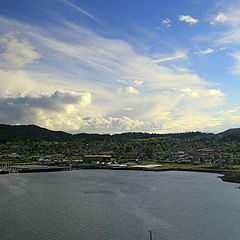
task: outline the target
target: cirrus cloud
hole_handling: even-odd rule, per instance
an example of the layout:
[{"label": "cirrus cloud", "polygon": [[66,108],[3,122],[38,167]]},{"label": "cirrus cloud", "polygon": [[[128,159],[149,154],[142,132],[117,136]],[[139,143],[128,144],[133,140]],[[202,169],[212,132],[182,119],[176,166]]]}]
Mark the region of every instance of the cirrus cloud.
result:
[{"label": "cirrus cloud", "polygon": [[[45,30],[37,31],[33,28],[29,27],[24,39],[28,42],[29,48],[39,53],[42,57],[41,61],[35,62],[36,58],[29,60],[27,54],[23,56],[23,63],[31,65],[31,71],[22,65],[17,66],[22,69],[1,69],[0,75],[9,80],[0,91],[1,108],[0,117],[1,122],[24,124],[33,123],[56,130],[98,132],[143,131],[159,132],[164,131],[177,131],[177,126],[173,123],[179,123],[179,131],[183,129],[188,130],[188,122],[193,127],[200,126],[198,118],[190,118],[190,112],[204,120],[202,126],[213,126],[211,119],[215,119],[214,114],[209,113],[204,117],[206,111],[216,108],[224,102],[225,97],[220,89],[214,89],[214,85],[187,68],[183,71],[176,70],[176,66],[163,66],[162,62],[178,59],[186,59],[188,55],[180,49],[176,54],[159,54],[162,58],[157,61],[150,56],[143,55],[137,52],[132,45],[125,41],[102,36],[90,30],[69,22],[64,22],[59,30],[59,36],[63,33],[68,39],[58,39]],[[2,23],[18,26],[19,31],[27,26],[17,25],[9,20]],[[22,43],[21,39],[16,36],[16,42]],[[184,121],[185,117],[189,121]]]}]

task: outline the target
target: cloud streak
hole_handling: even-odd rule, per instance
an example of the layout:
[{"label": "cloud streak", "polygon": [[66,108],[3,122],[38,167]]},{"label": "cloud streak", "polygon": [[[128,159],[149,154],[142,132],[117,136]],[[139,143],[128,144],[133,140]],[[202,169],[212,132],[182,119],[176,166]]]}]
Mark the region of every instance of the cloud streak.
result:
[{"label": "cloud streak", "polygon": [[199,56],[200,56],[213,53],[222,51],[226,49],[225,47],[221,47],[223,48],[216,49],[210,48],[205,49],[207,50],[202,50],[194,53]]},{"label": "cloud streak", "polygon": [[187,59],[187,57],[186,53],[185,53],[181,51],[180,51],[175,54],[175,55],[159,59],[154,60],[155,63],[160,63],[170,61],[181,59]]},{"label": "cloud streak", "polygon": [[91,19],[97,23],[101,25],[105,25],[105,23],[101,20],[98,18],[94,16],[88,12],[84,10],[78,6],[67,0],[62,0],[59,2],[62,2],[66,4],[68,6],[83,14]]}]

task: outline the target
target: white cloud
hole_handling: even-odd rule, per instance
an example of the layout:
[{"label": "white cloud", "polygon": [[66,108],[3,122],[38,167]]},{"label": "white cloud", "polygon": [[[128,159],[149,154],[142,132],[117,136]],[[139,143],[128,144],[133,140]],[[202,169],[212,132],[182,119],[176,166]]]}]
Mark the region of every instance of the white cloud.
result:
[{"label": "white cloud", "polygon": [[25,95],[28,91],[29,93],[29,89],[33,89],[35,87],[33,81],[32,81],[27,73],[23,71],[17,71],[13,72],[9,71],[5,71],[1,69],[0,70],[0,86],[1,84],[0,92],[0,96],[3,97],[11,97],[18,95],[19,93]]},{"label": "white cloud", "polygon": [[123,108],[123,110],[128,111],[132,111],[134,109],[132,108],[128,108],[130,107],[126,108]]},{"label": "white cloud", "polygon": [[1,46],[0,49],[4,52],[0,54],[0,55],[2,59],[0,62],[0,67],[6,69],[19,69],[28,64],[35,63],[33,62],[41,57],[41,55],[37,52],[36,52],[31,44],[26,40],[19,40],[15,38],[13,34],[3,34],[5,35],[0,35],[0,42]]},{"label": "white cloud", "polygon": [[170,116],[170,120],[167,122],[163,124],[162,129],[166,132],[179,132],[194,131],[198,130],[201,131],[205,131],[206,128],[210,128],[213,129],[221,125],[221,119],[212,116],[212,114],[203,113],[191,111],[187,112],[184,113],[180,111],[181,112],[176,112],[177,117],[178,118],[174,119],[174,116]]},{"label": "white cloud", "polygon": [[182,94],[183,98],[185,95],[186,93],[186,95],[194,98],[198,98],[199,96],[198,92],[191,90],[193,89],[187,88],[183,88],[185,89],[181,89],[181,92],[183,92],[183,96]]},{"label": "white cloud", "polygon": [[221,23],[221,24],[224,28],[224,29],[219,35],[218,33],[219,37],[216,41],[217,44],[228,44],[231,48],[231,46],[235,46],[234,49],[235,52],[228,54],[234,58],[235,64],[232,68],[229,68],[231,73],[234,74],[240,74],[240,54],[239,52],[235,50],[237,45],[237,47],[238,47],[240,43],[240,17],[239,19],[240,13],[240,6],[239,4],[237,5],[231,6],[223,12],[218,13],[217,15],[212,22],[213,23]]},{"label": "white cloud", "polygon": [[[181,96],[181,102],[186,108],[190,108],[194,105],[198,106],[198,109],[206,109],[215,108],[222,105],[223,104],[225,99],[225,95],[222,93],[220,89],[213,89],[195,88],[183,88],[180,90]],[[188,101],[192,101],[190,103],[186,102]]]},{"label": "white cloud", "polygon": [[218,43],[239,44],[240,42],[240,20],[239,16],[240,14],[240,10],[239,6],[233,6],[235,7],[230,7],[223,13],[219,13],[214,19],[211,23],[221,23],[221,25],[225,27],[223,32],[220,34],[218,35],[220,36],[217,40],[216,42]]},{"label": "white cloud", "polygon": [[142,131],[144,129],[145,123],[141,121],[132,119],[128,117],[124,116],[120,117],[104,117],[100,116],[90,117],[84,117],[79,114],[73,116],[69,115],[63,115],[55,112],[55,117],[50,117],[46,118],[46,115],[41,116],[41,114],[38,115],[38,120],[41,125],[47,128],[54,129],[64,129],[73,132],[78,132],[101,133],[115,133],[128,132],[134,130]]},{"label": "white cloud", "polygon": [[231,55],[234,59],[235,61],[235,65],[232,67],[231,72],[234,74],[240,74],[240,52],[236,52]]},{"label": "white cloud", "polygon": [[119,90],[117,92],[120,94],[139,94],[139,91],[135,88],[131,86],[130,87],[124,88],[117,89]]},{"label": "white cloud", "polygon": [[60,76],[54,76],[50,74],[40,73],[34,73],[29,71],[23,70],[19,70],[15,71],[11,70],[0,69],[0,98],[12,98],[22,96],[37,96],[40,94],[50,94],[58,90],[71,89],[66,83],[62,82]]},{"label": "white cloud", "polygon": [[19,97],[11,98],[0,98],[0,116],[1,122],[16,124],[24,123],[29,122],[40,122],[40,119],[45,119],[45,122],[41,122],[41,125],[45,125],[45,124],[53,119],[57,120],[57,116],[60,115],[64,120],[64,115],[67,115],[77,110],[81,110],[81,108],[85,108],[87,105],[91,104],[91,93],[67,92],[62,92],[58,91],[50,95],[40,95],[36,97],[28,96]]},{"label": "white cloud", "polygon": [[239,107],[236,107],[232,106],[232,108],[219,111],[220,112],[216,112],[216,117],[218,118],[219,122],[219,124],[213,128],[211,130],[215,132],[221,132],[227,129],[232,128],[238,128],[239,126],[240,118],[240,114]]},{"label": "white cloud", "polygon": [[214,20],[209,23],[214,24],[217,22],[222,22],[220,23],[226,22],[227,18],[227,17],[224,13],[220,12],[219,12],[215,18],[213,19]]},{"label": "white cloud", "polygon": [[133,82],[137,85],[141,85],[145,82],[140,80],[136,80]]},{"label": "white cloud", "polygon": [[200,21],[198,19],[194,19],[194,18],[188,15],[180,15],[179,17],[179,21],[183,21],[188,23],[192,25],[197,23]]},{"label": "white cloud", "polygon": [[233,7],[230,7],[223,12],[219,12],[216,16],[215,15],[210,23],[213,24],[219,23],[228,25],[229,26],[235,27],[239,26],[240,21],[239,16],[240,10],[239,5],[237,5]]},{"label": "white cloud", "polygon": [[[42,59],[37,63],[32,60],[31,71],[25,69],[11,70],[1,69],[0,74],[0,88],[1,108],[0,121],[11,123],[33,123],[53,129],[72,131],[103,132],[138,131],[176,131],[186,129],[189,123],[194,127],[200,126],[200,119],[205,120],[201,125],[212,126],[215,118],[213,114],[205,112],[220,106],[224,101],[225,97],[221,90],[215,89],[212,84],[186,68],[179,70],[181,66],[168,67],[162,66],[157,63],[178,59],[186,59],[187,55],[181,50],[172,55],[164,56],[158,60],[142,55],[135,51],[133,47],[125,41],[103,37],[89,30],[70,23],[65,23],[58,33],[64,33],[65,39],[57,39],[47,31],[40,31],[25,25],[22,28],[29,28],[25,37],[28,41],[29,46],[34,44],[36,51],[42,55]],[[15,24],[20,32],[21,31],[21,23]],[[194,117],[190,118],[191,112],[196,116],[200,116],[199,119]],[[0,19],[0,23],[9,24],[10,19],[7,23]],[[178,129],[175,123],[182,127]],[[126,86],[120,89],[121,84]],[[46,69],[51,72],[44,73]],[[64,91],[67,89],[76,91]],[[21,43],[20,39],[16,40]]]},{"label": "white cloud", "polygon": [[106,133],[106,129],[109,132],[121,132],[132,131],[132,129],[142,129],[143,125],[144,127],[144,122],[138,120],[134,120],[128,117],[124,116],[118,118],[117,117],[113,117],[103,118],[104,117],[89,119],[87,120],[87,124],[85,127],[86,131],[93,131],[93,129],[97,130],[99,132],[105,131]]},{"label": "white cloud", "polygon": [[121,79],[120,79],[116,81],[123,84],[127,84],[127,82],[125,80]]}]

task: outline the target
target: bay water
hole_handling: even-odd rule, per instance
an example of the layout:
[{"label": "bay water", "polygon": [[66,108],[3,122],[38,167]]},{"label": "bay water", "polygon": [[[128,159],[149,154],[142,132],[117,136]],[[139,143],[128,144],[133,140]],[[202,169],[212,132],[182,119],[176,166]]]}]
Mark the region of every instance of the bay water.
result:
[{"label": "bay water", "polygon": [[208,173],[184,172],[167,172],[96,170],[77,170],[79,171],[0,175],[0,239],[7,240],[142,240],[149,240],[149,231],[152,232],[153,240],[240,240],[240,189],[235,188],[235,184],[221,181],[216,174]]}]

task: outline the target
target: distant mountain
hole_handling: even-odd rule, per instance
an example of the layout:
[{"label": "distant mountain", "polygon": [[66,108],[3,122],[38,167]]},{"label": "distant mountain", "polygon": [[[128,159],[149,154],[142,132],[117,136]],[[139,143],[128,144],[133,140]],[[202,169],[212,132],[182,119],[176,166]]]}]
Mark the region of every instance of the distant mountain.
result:
[{"label": "distant mountain", "polygon": [[134,132],[130,132],[112,135],[108,134],[91,134],[85,133],[71,134],[61,131],[54,131],[34,125],[12,125],[0,124],[0,142],[4,143],[10,141],[19,141],[23,140],[24,141],[28,139],[32,141],[42,141],[40,140],[49,141],[85,141],[83,142],[92,141],[113,141],[111,140],[123,141],[133,139],[144,139],[164,137],[181,138],[190,138],[198,136],[203,137],[208,136],[213,134],[197,132],[176,133],[168,134],[158,134],[152,133]]},{"label": "distant mountain", "polygon": [[223,135],[227,135],[240,134],[240,128],[232,128],[234,129],[229,129],[223,132],[219,133],[219,134]]},{"label": "distant mountain", "polygon": [[67,141],[72,140],[73,136],[74,135],[70,134],[60,131],[52,131],[45,128],[42,128],[38,126],[34,125],[17,125],[11,126],[13,125],[0,124],[0,141],[3,142],[9,141],[26,140],[28,139],[34,141],[38,141],[42,140],[49,141]]},{"label": "distant mountain", "polygon": [[229,129],[225,131],[218,134],[216,135],[221,136],[222,140],[222,141],[233,142],[231,141],[240,142],[240,128],[232,128],[234,129]]},{"label": "distant mountain", "polygon": [[213,134],[199,132],[197,131],[198,132],[194,132],[176,133],[171,133],[163,134],[151,133],[133,132],[124,133],[113,135],[115,138],[122,139],[143,139],[154,138],[165,137],[182,138],[190,138],[198,136],[202,136],[202,137],[207,135],[211,135]]}]

